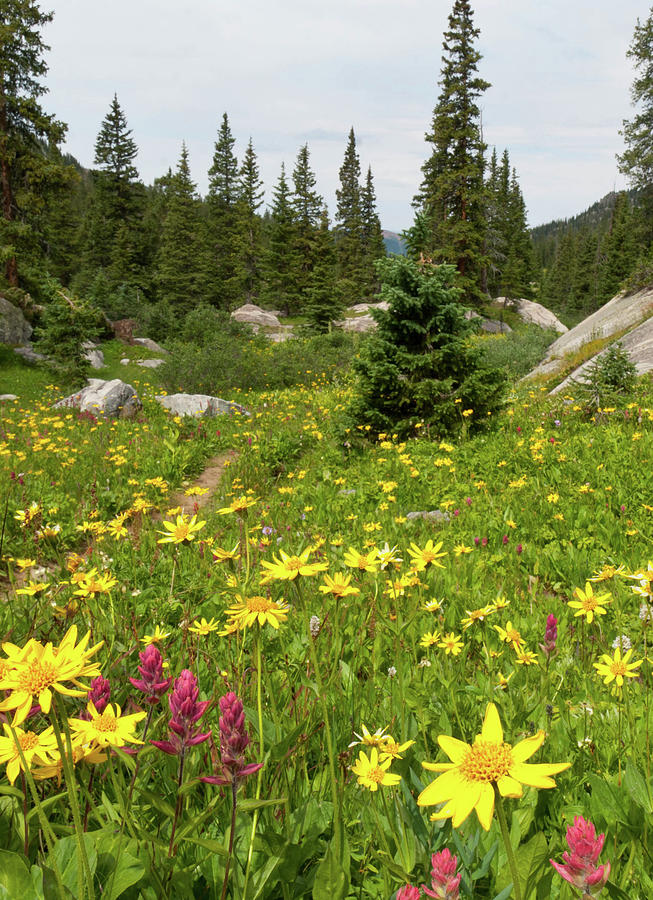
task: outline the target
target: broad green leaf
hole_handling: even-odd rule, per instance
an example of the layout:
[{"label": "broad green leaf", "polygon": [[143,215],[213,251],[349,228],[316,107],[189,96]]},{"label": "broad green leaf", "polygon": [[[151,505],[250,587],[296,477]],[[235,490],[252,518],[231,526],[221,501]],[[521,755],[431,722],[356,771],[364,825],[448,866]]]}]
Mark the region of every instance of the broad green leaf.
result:
[{"label": "broad green leaf", "polygon": [[[11,900],[40,900],[43,895],[37,893],[27,864],[19,854],[4,850],[0,850],[0,887]],[[0,897],[5,897],[1,892]]]}]

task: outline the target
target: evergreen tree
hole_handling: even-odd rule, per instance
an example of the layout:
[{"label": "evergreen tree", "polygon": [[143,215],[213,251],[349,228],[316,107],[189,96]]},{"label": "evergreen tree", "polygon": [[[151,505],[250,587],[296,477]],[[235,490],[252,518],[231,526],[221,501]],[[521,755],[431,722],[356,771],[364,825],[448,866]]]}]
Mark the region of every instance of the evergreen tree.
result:
[{"label": "evergreen tree", "polygon": [[282,163],[279,179],[273,193],[273,202],[270,215],[269,232],[269,243],[265,258],[266,288],[266,301],[274,307],[283,309],[288,315],[299,310],[300,300],[299,289],[295,279],[300,269],[301,260],[298,258],[296,228],[292,206],[292,197],[285,171],[285,167]]},{"label": "evergreen tree", "polygon": [[307,302],[312,270],[316,259],[316,242],[323,205],[322,197],[317,193],[315,175],[310,166],[310,156],[307,144],[299,150],[292,177],[293,181],[292,207],[295,226],[295,234],[293,256],[297,264],[293,279],[296,291],[299,312]]},{"label": "evergreen tree", "polygon": [[[394,256],[378,261],[377,266],[382,285],[381,298],[389,303],[387,311],[376,310],[377,329],[364,344],[354,366],[358,379],[352,413],[358,423],[371,426],[374,432],[396,432],[403,436],[412,435],[418,422],[426,426],[426,432],[438,437],[461,430],[482,427],[488,416],[500,403],[505,384],[505,375],[499,371],[484,369],[481,363],[482,349],[468,339],[474,326],[465,317],[464,307],[459,303],[459,289],[455,285],[455,267],[448,265],[435,265],[406,257]],[[467,410],[474,410],[469,416],[463,415]]]},{"label": "evergreen tree", "polygon": [[484,211],[484,145],[481,133],[478,97],[491,85],[477,75],[477,66],[482,55],[473,47],[480,30],[474,28],[471,8],[468,0],[455,0],[444,37],[439,99],[434,111],[431,130],[425,138],[433,147],[431,155],[422,168],[423,180],[414,205],[423,212],[428,229],[422,252],[436,262],[447,262],[456,266],[464,304],[482,303],[482,272],[485,263],[483,252],[485,226]]},{"label": "evergreen tree", "polygon": [[633,62],[636,73],[631,89],[631,103],[637,110],[632,120],[624,120],[622,133],[627,149],[618,158],[620,171],[628,176],[632,186],[640,192],[640,198],[646,209],[647,227],[647,243],[653,241],[653,143],[650,138],[653,131],[653,7],[646,21],[642,24],[638,18],[631,44],[627,55]]},{"label": "evergreen tree", "polygon": [[598,297],[601,304],[605,303],[620,291],[623,283],[634,267],[641,250],[633,222],[633,213],[630,200],[626,193],[622,192],[617,199],[609,229],[601,244],[598,271]]},{"label": "evergreen tree", "polygon": [[262,232],[261,221],[258,211],[262,205],[264,193],[255,152],[250,138],[240,171],[239,205],[240,267],[243,273],[243,289],[246,303],[253,303],[260,295],[262,276]]},{"label": "evergreen tree", "polygon": [[0,14],[0,180],[2,211],[0,222],[0,260],[7,285],[17,287],[26,280],[19,273],[19,263],[24,269],[35,262],[42,253],[36,222],[47,204],[50,193],[67,189],[74,172],[48,151],[48,146],[56,147],[64,138],[66,126],[44,111],[38,99],[47,91],[40,80],[48,71],[43,56],[48,47],[43,42],[40,31],[54,16],[50,13],[42,13],[35,0],[4,0]]},{"label": "evergreen tree", "polygon": [[99,267],[106,270],[108,282],[114,288],[121,284],[142,286],[146,280],[142,266],[150,261],[144,251],[143,219],[145,203],[145,189],[141,183],[134,163],[138,150],[116,95],[114,95],[109,111],[103,121],[96,141],[94,162],[97,167],[94,171],[95,193],[85,224],[85,242],[83,266],[92,279]]},{"label": "evergreen tree", "polygon": [[227,114],[224,112],[215,147],[212,164],[209,170],[209,186],[207,200],[207,230],[210,252],[206,279],[207,297],[214,306],[230,310],[242,303],[244,276],[240,252],[240,212],[239,207],[240,187],[238,161],[233,151],[235,140],[232,134]]},{"label": "evergreen tree", "polygon": [[306,313],[309,322],[315,332],[331,332],[332,325],[343,313],[347,298],[339,291],[336,282],[336,250],[332,233],[329,226],[328,212],[325,206],[322,212],[319,229],[316,238],[316,261],[311,276]]},{"label": "evergreen tree", "polygon": [[343,162],[339,172],[340,186],[336,191],[337,204],[335,233],[338,275],[338,288],[345,301],[345,305],[350,305],[360,302],[363,298],[363,225],[360,190],[360,164],[357,152],[354,130],[351,128]]},{"label": "evergreen tree", "polygon": [[377,260],[386,256],[386,250],[379,217],[376,208],[376,198],[371,167],[368,167],[365,183],[361,189],[361,209],[363,256],[363,276],[362,281],[364,298],[372,298],[377,292],[380,285],[376,271],[375,264]]},{"label": "evergreen tree", "polygon": [[206,264],[206,247],[204,242],[199,198],[190,173],[187,148],[184,143],[177,169],[167,188],[167,212],[163,225],[155,273],[158,301],[170,305],[178,319],[182,317],[199,303],[203,294],[203,275]]}]

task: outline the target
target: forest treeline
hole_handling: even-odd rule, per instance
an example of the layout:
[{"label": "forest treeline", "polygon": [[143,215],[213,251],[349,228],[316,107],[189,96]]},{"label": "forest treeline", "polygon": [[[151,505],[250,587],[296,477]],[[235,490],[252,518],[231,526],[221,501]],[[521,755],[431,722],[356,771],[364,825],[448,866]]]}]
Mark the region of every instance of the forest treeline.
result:
[{"label": "forest treeline", "polygon": [[[176,332],[183,317],[202,304],[227,313],[247,301],[305,318],[317,331],[327,331],[349,305],[375,298],[379,288],[376,262],[386,255],[372,170],[362,170],[353,126],[346,141],[331,218],[312,166],[308,144],[301,146],[288,170],[284,164],[273,187],[263,186],[253,139],[238,149],[227,113],[218,121],[206,196],[199,196],[187,148],[181,141],[177,165],[146,186],[136,167],[139,146],[116,95],[99,125],[91,169],[61,151],[67,126],[45,111],[41,99],[47,92],[45,50],[41,30],[52,17],[31,0],[9,0],[0,31],[0,176],[2,200],[0,223],[0,289],[25,307],[48,300],[59,285],[102,310],[109,319],[129,317],[145,320],[160,339]],[[526,204],[507,150],[490,152],[481,131],[480,98],[490,86],[479,74],[478,32],[468,0],[455,0],[444,35],[438,97],[426,139],[428,153],[414,200],[415,220],[404,236],[409,256],[455,266],[459,299],[480,309],[493,297],[530,297],[563,314],[589,313],[625,284],[636,285],[649,279],[653,221],[646,137],[650,132],[652,29],[650,20],[637,26],[631,50],[639,75],[633,86],[633,102],[642,109],[624,128],[628,149],[619,162],[634,186],[632,192],[606,198],[585,216],[528,231]]]}]

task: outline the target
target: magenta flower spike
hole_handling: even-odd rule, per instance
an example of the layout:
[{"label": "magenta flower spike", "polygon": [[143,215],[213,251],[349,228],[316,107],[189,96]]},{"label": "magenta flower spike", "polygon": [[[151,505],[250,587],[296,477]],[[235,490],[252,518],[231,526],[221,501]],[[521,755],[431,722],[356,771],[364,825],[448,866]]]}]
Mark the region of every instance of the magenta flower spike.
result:
[{"label": "magenta flower spike", "polygon": [[152,705],[156,704],[172,683],[172,677],[164,678],[163,673],[163,662],[159,649],[153,644],[149,644],[145,650],[139,653],[140,664],[138,668],[140,679],[130,678],[131,685],[146,695],[146,702]]},{"label": "magenta flower spike", "polygon": [[451,854],[448,847],[441,851],[433,854],[431,858],[431,888],[423,886],[424,894],[429,897],[438,898],[438,900],[459,900],[459,887],[461,879],[461,873],[455,874],[458,862],[457,856]]},{"label": "magenta flower spike", "polygon": [[544,643],[539,645],[544,653],[548,656],[552,655],[556,650],[557,634],[557,619],[553,614],[549,614],[547,618]]},{"label": "magenta flower spike", "polygon": [[[98,713],[102,714],[110,700],[111,689],[109,680],[106,679],[99,675],[90,682],[90,689],[87,694],[87,701],[93,703]],[[85,708],[78,716],[84,720],[90,720],[91,716]]]},{"label": "magenta flower spike", "polygon": [[396,900],[420,900],[421,893],[418,887],[409,884],[399,889],[396,895]]},{"label": "magenta flower spike", "polygon": [[219,721],[220,735],[220,774],[202,777],[202,781],[213,784],[223,785],[233,783],[257,771],[262,767],[263,763],[246,763],[245,752],[250,743],[250,738],[245,726],[245,716],[242,703],[234,692],[230,692],[220,698],[219,703],[221,714]]},{"label": "magenta flower spike", "polygon": [[211,735],[211,731],[202,734],[195,725],[206,711],[210,701],[199,701],[199,693],[196,677],[188,670],[183,670],[175,682],[173,690],[168,700],[171,713],[171,718],[169,723],[170,739],[166,741],[150,741],[154,746],[171,755],[182,755],[187,748],[206,741]]},{"label": "magenta flower spike", "polygon": [[581,816],[576,816],[573,825],[568,827],[566,837],[570,852],[563,851],[564,864],[550,860],[551,864],[561,877],[582,892],[583,899],[597,897],[609,878],[610,870],[610,862],[597,866],[597,861],[603,847],[605,835],[601,834],[597,837],[593,823],[587,821]]}]

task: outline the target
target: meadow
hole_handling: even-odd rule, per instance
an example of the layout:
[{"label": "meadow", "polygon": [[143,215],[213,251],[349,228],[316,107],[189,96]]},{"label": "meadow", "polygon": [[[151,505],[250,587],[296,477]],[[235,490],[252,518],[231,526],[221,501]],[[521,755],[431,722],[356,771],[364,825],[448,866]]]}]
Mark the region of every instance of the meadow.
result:
[{"label": "meadow", "polygon": [[[0,635],[0,717],[0,898],[200,898],[353,900],[419,897],[566,900],[582,893],[551,866],[567,850],[566,831],[582,816],[606,842],[585,841],[585,868],[566,867],[590,896],[642,899],[653,896],[653,789],[650,746],[651,632],[653,620],[653,384],[646,378],[618,405],[593,411],[574,396],[548,398],[545,388],[518,387],[487,432],[446,442],[421,432],[405,442],[390,433],[375,438],[348,423],[349,380],[317,372],[301,387],[231,396],[252,413],[199,421],[168,418],[141,375],[142,415],[129,422],[50,408],[62,390],[39,380],[29,398],[0,404]],[[208,503],[195,478],[216,455],[224,461],[223,477]],[[196,506],[182,513],[178,497]]]}]

